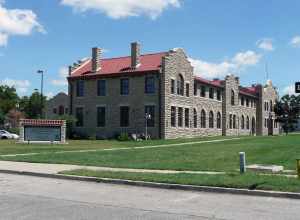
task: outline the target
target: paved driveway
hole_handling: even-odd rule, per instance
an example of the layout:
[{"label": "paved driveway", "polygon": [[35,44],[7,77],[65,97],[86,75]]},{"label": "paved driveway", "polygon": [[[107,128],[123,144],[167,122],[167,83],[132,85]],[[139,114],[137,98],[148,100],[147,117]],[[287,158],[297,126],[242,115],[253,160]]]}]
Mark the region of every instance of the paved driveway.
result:
[{"label": "paved driveway", "polygon": [[101,219],[128,219],[132,220],[137,219],[229,219],[253,219],[257,220],[262,219],[266,220],[270,219],[274,220],[279,219],[299,219],[300,213],[300,200],[271,198],[198,192],[158,189],[97,183],[55,179],[16,175],[4,174],[0,174],[0,219]]}]

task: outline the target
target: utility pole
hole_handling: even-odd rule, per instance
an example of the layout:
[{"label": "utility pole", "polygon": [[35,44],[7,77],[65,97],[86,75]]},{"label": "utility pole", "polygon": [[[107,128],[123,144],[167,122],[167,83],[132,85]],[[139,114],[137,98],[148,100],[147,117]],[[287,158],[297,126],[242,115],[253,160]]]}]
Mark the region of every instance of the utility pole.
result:
[{"label": "utility pole", "polygon": [[40,108],[40,116],[42,119],[43,115],[43,90],[44,72],[43,70],[38,70],[37,73],[40,74],[41,74],[41,96],[40,94],[41,99],[40,97],[41,101],[40,99],[41,104],[39,105],[41,105]]}]

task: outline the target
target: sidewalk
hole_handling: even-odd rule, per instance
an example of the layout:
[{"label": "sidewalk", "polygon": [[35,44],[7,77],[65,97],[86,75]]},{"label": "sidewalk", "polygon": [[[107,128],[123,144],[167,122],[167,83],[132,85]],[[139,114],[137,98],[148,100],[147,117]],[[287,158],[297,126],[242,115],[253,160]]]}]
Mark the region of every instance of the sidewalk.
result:
[{"label": "sidewalk", "polygon": [[105,167],[85,166],[76,165],[58,164],[48,164],[36,163],[18,162],[4,161],[0,161],[0,171],[23,172],[42,174],[58,174],[59,172],[78,169],[85,169],[97,171],[101,171],[122,172],[140,172],[149,173],[172,174],[184,173],[193,174],[205,174],[212,175],[225,174],[225,172],[198,171],[186,171],[164,170],[160,170],[138,169],[116,168]]}]

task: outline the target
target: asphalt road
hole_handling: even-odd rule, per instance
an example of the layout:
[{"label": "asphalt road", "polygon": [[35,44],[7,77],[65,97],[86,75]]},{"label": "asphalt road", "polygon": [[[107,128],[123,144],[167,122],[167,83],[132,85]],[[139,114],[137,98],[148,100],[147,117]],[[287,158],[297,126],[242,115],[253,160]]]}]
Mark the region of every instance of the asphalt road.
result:
[{"label": "asphalt road", "polygon": [[261,197],[208,193],[174,190],[155,189],[151,188],[97,183],[34,177],[17,175],[0,174],[0,219],[10,220],[11,219],[21,219],[40,220],[49,219],[53,220],[58,219],[106,219],[104,220],[125,219],[131,220],[140,219],[163,219],[161,220],[178,219],[190,220],[199,219],[249,219],[254,220],[300,219],[300,200]]}]

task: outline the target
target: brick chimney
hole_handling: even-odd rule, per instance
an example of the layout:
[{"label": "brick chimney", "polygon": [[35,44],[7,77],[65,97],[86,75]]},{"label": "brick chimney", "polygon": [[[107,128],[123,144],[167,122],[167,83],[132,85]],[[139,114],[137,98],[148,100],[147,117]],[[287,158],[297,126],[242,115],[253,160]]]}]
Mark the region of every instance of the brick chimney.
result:
[{"label": "brick chimney", "polygon": [[137,68],[139,66],[140,62],[140,44],[138,42],[134,42],[132,43],[131,44],[131,67],[133,68]]},{"label": "brick chimney", "polygon": [[102,52],[100,48],[95,47],[93,48],[92,49],[92,72],[94,72],[94,73],[98,71],[101,67],[101,56]]}]

